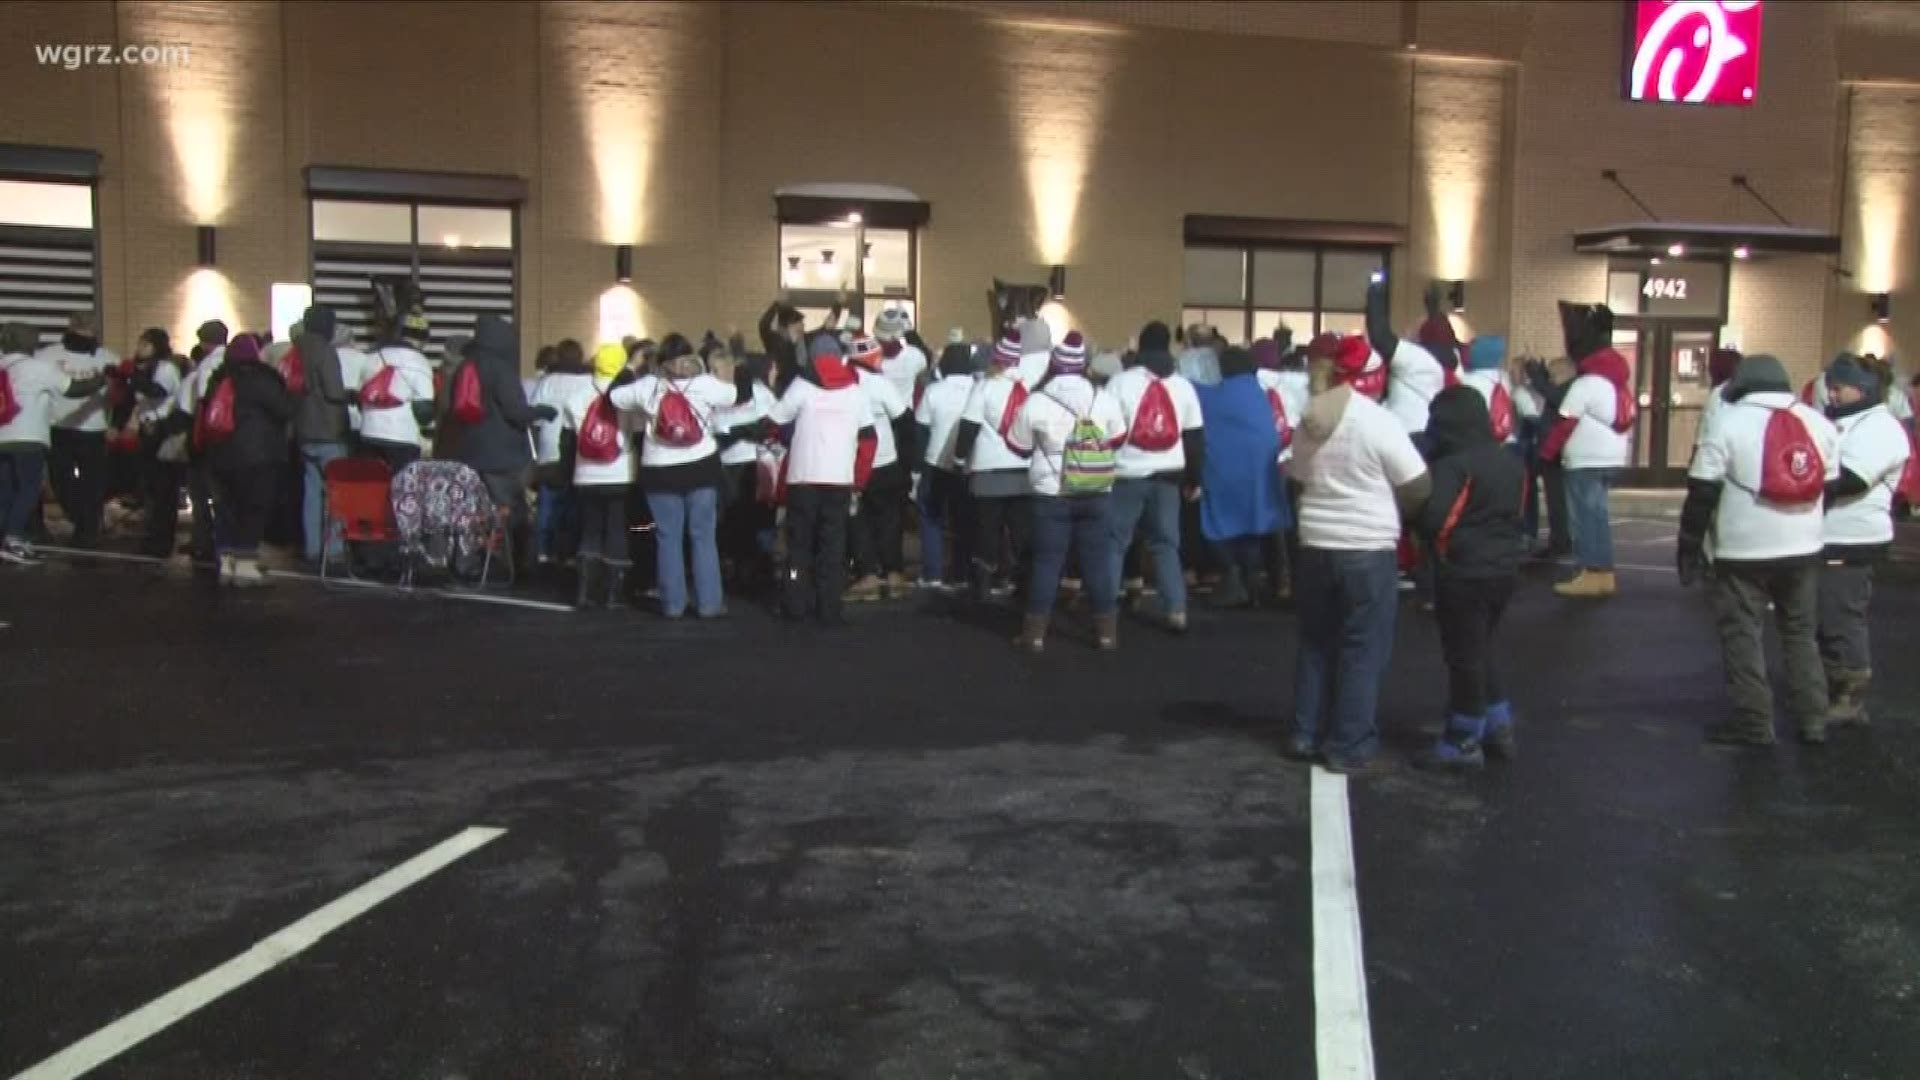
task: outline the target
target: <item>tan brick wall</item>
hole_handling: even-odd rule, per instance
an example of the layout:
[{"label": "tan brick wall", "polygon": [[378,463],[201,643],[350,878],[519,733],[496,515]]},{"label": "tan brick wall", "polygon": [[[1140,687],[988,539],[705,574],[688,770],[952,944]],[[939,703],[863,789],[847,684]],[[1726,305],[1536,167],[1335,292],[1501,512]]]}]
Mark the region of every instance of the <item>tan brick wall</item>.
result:
[{"label": "tan brick wall", "polygon": [[1413,190],[1407,264],[1417,286],[1400,290],[1404,301],[1411,303],[1420,283],[1430,279],[1466,281],[1467,311],[1455,319],[1463,336],[1506,332],[1510,324],[1510,289],[1507,258],[1506,146],[1513,68],[1506,64],[1448,61],[1421,57],[1415,60],[1414,122],[1411,129]]},{"label": "tan brick wall", "polygon": [[[1845,267],[1854,277],[1839,283],[1829,313],[1829,347],[1894,353],[1909,376],[1917,369],[1912,355],[1920,345],[1920,281],[1916,281],[1913,254],[1920,243],[1920,87],[1860,86],[1849,91],[1847,110],[1846,187],[1841,216]],[[1874,324],[1869,313],[1869,294],[1891,292],[1894,318],[1884,326]]]}]

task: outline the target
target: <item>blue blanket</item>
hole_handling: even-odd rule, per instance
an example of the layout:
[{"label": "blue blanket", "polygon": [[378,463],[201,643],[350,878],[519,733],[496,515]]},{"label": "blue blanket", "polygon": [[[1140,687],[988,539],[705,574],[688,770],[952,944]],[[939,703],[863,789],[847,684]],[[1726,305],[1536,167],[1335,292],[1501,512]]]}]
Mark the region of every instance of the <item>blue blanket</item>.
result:
[{"label": "blue blanket", "polygon": [[1292,517],[1278,463],[1278,444],[1268,399],[1253,373],[1229,377],[1214,386],[1196,386],[1203,413],[1206,447],[1200,520],[1204,536],[1213,541],[1269,534],[1292,526]]}]

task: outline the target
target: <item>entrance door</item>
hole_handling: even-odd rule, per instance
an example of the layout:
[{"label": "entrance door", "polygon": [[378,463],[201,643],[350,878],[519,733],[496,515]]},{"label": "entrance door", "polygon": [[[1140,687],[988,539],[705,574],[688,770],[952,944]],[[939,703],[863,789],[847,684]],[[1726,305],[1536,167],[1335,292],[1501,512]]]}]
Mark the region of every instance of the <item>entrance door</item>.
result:
[{"label": "entrance door", "polygon": [[1710,386],[1709,360],[1718,343],[1718,327],[1715,323],[1689,320],[1650,320],[1616,330],[1617,347],[1632,363],[1641,416],[1634,433],[1634,453],[1627,483],[1650,486],[1674,486],[1683,485]]}]

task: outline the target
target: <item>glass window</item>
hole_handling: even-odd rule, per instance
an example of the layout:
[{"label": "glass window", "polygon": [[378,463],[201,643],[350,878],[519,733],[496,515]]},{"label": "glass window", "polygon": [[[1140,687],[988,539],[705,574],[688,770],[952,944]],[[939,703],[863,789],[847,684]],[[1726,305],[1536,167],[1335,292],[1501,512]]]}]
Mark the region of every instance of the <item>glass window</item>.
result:
[{"label": "glass window", "polygon": [[1235,248],[1190,248],[1185,251],[1185,299],[1189,304],[1222,305],[1242,305],[1246,302],[1245,250]]},{"label": "glass window", "polygon": [[857,317],[869,328],[883,309],[901,309],[917,320],[917,243],[912,229],[868,228],[853,218],[815,222],[784,222],[780,224],[776,271],[781,286],[797,309],[823,317],[835,302],[843,304],[847,316]]},{"label": "glass window", "polygon": [[864,291],[868,296],[911,296],[911,251],[910,234],[907,230],[867,229],[864,233],[864,258],[862,268]]},{"label": "glass window", "polygon": [[315,199],[313,203],[313,240],[320,241],[367,243],[412,244],[412,205]]},{"label": "glass window", "polygon": [[1322,314],[1320,322],[1320,332],[1331,333],[1342,336],[1364,333],[1365,323],[1364,313],[1350,313],[1328,312]]},{"label": "glass window", "polygon": [[54,228],[89,229],[93,228],[92,187],[86,184],[9,180],[0,180],[0,224]]},{"label": "glass window", "polygon": [[1204,324],[1216,330],[1232,343],[1245,340],[1247,317],[1246,309],[1239,307],[1221,308],[1183,307],[1181,322],[1182,327],[1191,327],[1197,324]]},{"label": "glass window", "polygon": [[1374,250],[1327,250],[1322,253],[1320,308],[1324,311],[1341,311],[1364,312],[1365,294],[1373,275],[1384,270],[1381,252]]},{"label": "glass window", "polygon": [[1253,313],[1253,339],[1275,337],[1278,330],[1283,327],[1291,332],[1291,344],[1297,346],[1305,346],[1315,334],[1314,314],[1311,310],[1297,311],[1278,311],[1258,310]]},{"label": "glass window", "polygon": [[1607,306],[1616,313],[1634,313],[1640,310],[1641,299],[1640,292],[1642,275],[1638,269],[1617,269],[1609,271],[1607,281]]},{"label": "glass window", "polygon": [[419,238],[422,245],[438,245],[453,248],[511,249],[513,245],[513,213],[510,209],[493,207],[423,206],[419,206]]},{"label": "glass window", "polygon": [[783,284],[792,289],[833,293],[852,291],[855,285],[855,260],[852,255],[858,242],[857,230],[850,227],[798,225],[783,225],[780,230],[780,268]]},{"label": "glass window", "polygon": [[1310,250],[1261,250],[1253,251],[1253,301],[1256,306],[1275,308],[1312,308],[1315,304],[1315,253]]}]

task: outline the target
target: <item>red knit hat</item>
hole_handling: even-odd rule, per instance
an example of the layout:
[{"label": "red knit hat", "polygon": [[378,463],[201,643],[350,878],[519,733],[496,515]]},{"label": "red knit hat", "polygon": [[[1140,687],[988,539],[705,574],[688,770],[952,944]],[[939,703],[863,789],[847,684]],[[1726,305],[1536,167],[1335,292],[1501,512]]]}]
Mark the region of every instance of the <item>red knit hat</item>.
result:
[{"label": "red knit hat", "polygon": [[848,348],[848,357],[853,363],[871,370],[877,370],[883,356],[880,348],[873,338],[864,334],[853,336]]},{"label": "red knit hat", "polygon": [[1306,347],[1306,355],[1309,361],[1313,360],[1334,358],[1339,348],[1341,340],[1337,335],[1331,332],[1322,332],[1313,338]]},{"label": "red knit hat", "polygon": [[1364,372],[1373,353],[1370,345],[1365,335],[1355,334],[1339,340],[1332,353],[1336,371],[1343,381]]}]

